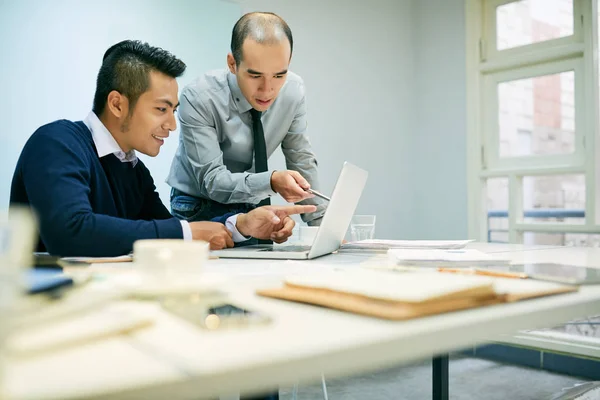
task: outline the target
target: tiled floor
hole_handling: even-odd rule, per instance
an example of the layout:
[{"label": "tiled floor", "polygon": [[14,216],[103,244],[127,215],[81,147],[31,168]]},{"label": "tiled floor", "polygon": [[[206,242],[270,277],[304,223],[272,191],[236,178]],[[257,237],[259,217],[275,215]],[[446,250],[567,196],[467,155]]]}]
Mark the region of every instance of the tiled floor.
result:
[{"label": "tiled floor", "polygon": [[[585,381],[579,378],[561,375],[545,371],[468,357],[453,356],[450,363],[450,399],[463,400],[531,400],[550,399],[563,389]],[[364,375],[339,379],[327,379],[329,400],[406,400],[431,399],[431,362],[424,362],[415,365],[390,369]],[[314,383],[310,385],[300,383],[299,387],[298,400],[321,400],[323,396],[320,383]],[[281,400],[288,400],[292,399],[291,388],[281,389]]]}]

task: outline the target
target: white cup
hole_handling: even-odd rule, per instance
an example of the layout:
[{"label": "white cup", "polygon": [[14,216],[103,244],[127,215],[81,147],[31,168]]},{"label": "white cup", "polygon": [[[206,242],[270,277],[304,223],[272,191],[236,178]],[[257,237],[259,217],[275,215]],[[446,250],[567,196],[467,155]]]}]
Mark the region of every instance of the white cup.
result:
[{"label": "white cup", "polygon": [[133,250],[135,267],[143,277],[149,280],[158,281],[162,282],[166,284],[173,283],[188,282],[201,275],[202,268],[209,257],[209,243],[204,241],[189,241],[177,239],[149,239],[147,240],[139,240],[134,243]]},{"label": "white cup", "polygon": [[319,228],[318,226],[311,226],[303,225],[299,227],[299,241],[301,245],[311,245],[313,244]]}]

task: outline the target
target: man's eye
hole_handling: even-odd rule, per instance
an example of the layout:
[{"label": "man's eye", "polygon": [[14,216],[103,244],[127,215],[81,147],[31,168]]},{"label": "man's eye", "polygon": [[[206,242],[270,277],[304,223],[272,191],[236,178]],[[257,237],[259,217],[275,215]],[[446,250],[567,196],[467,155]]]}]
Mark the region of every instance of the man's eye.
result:
[{"label": "man's eye", "polygon": [[261,77],[260,75],[251,75],[252,80],[253,79],[257,79]]},{"label": "man's eye", "polygon": [[159,107],[156,109],[163,113],[166,112],[166,108],[161,108]]},{"label": "man's eye", "polygon": [[276,75],[274,76],[276,79],[280,79],[284,77],[284,75]]}]

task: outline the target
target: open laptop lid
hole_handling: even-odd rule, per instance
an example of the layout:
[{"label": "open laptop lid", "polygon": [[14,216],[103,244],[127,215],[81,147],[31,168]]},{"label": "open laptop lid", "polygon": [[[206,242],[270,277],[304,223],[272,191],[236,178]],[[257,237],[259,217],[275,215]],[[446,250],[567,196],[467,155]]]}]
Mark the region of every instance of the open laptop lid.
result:
[{"label": "open laptop lid", "polygon": [[363,190],[368,176],[368,172],[346,161],[343,166],[335,187],[331,196],[331,200],[327,209],[308,255],[309,259],[333,252],[339,248],[343,240],[361,196]]}]

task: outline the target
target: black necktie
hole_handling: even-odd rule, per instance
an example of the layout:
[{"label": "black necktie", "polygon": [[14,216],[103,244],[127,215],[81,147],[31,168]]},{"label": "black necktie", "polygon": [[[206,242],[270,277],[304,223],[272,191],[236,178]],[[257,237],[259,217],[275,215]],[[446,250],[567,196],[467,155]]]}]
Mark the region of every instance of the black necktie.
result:
[{"label": "black necktie", "polygon": [[[263,126],[261,120],[261,112],[255,109],[251,109],[250,112],[253,122],[252,126],[254,141],[255,172],[258,173],[268,171],[267,154]],[[259,207],[271,204],[269,196],[268,198],[262,200],[257,206]],[[271,244],[274,243],[270,240],[257,239],[259,244]]]},{"label": "black necktie", "polygon": [[[264,172],[268,171],[267,154],[266,145],[263,127],[261,120],[261,112],[255,109],[251,109],[250,113],[252,117],[253,125],[254,148],[255,168],[256,173]],[[260,202],[257,206],[270,205],[271,203],[268,197]]]}]

